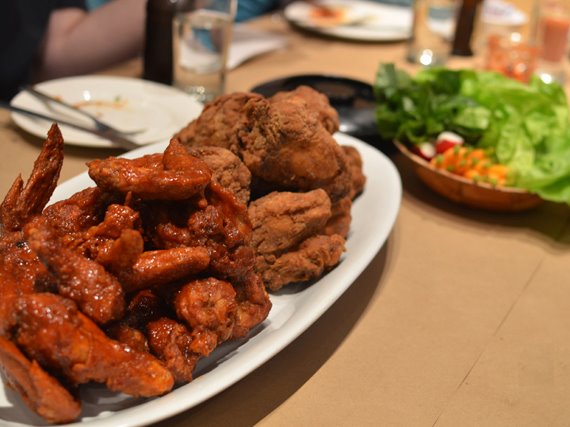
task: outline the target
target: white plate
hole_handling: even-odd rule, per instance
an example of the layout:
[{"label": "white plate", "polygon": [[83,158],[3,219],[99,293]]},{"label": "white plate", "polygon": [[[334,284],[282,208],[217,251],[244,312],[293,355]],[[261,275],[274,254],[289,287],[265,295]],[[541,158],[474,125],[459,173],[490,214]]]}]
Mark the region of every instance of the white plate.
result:
[{"label": "white plate", "polygon": [[[342,261],[337,267],[311,286],[290,285],[278,293],[271,295],[273,307],[266,321],[250,334],[249,339],[223,344],[208,357],[201,360],[196,369],[196,377],[192,382],[177,389],[162,397],[148,400],[136,399],[108,392],[102,386],[83,386],[82,391],[82,423],[70,424],[75,426],[86,425],[93,427],[129,427],[149,424],[174,415],[195,406],[235,383],[265,362],[294,340],[323,314],[357,278],[385,243],[397,217],[401,199],[401,182],[398,172],[390,160],[377,150],[355,138],[338,133],[335,138],[342,144],[354,146],[359,150],[364,161],[364,171],[368,178],[365,190],[353,205],[353,222]],[[0,392],[0,418],[6,420],[8,427],[43,423],[38,417],[30,412],[12,392],[1,387]],[[53,201],[68,197],[72,194],[93,184],[89,177],[84,173],[60,185],[54,194]],[[167,143],[159,143],[129,152],[126,157],[134,157],[163,150]]]},{"label": "white plate", "polygon": [[[410,38],[412,22],[412,8],[375,3],[370,1],[344,0],[319,0],[311,4],[304,1],[293,2],[284,9],[284,16],[291,23],[307,30],[327,35],[346,39],[366,41],[391,41],[402,40]],[[337,25],[324,24],[313,19],[311,14],[317,6],[324,6],[343,9],[345,11],[344,20]]]},{"label": "white plate", "polygon": [[[124,131],[145,130],[129,138],[142,145],[168,139],[200,114],[204,106],[185,93],[172,87],[140,79],[105,76],[78,76],[42,82],[35,87],[74,105],[91,101],[99,102],[82,107],[110,125]],[[88,126],[92,126],[90,119],[60,106],[40,100],[27,92],[21,92],[11,101],[12,105],[69,120]],[[113,147],[112,143],[95,135],[62,125],[60,127],[67,144],[95,147]],[[35,135],[44,138],[50,123],[44,120],[12,112],[12,117],[18,126]]]}]

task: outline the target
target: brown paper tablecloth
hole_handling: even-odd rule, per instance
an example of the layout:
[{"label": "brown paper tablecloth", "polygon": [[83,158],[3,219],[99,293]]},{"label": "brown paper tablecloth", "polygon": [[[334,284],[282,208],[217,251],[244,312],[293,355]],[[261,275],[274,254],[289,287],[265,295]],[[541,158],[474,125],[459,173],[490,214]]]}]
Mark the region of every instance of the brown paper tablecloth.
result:
[{"label": "brown paper tablecloth", "polygon": [[[399,154],[387,151],[402,175],[404,190],[399,216],[388,242],[345,294],[313,325],[286,348],[241,381],[197,407],[158,424],[162,426],[292,426],[297,425],[396,426],[566,426],[570,424],[570,231],[568,206],[546,203],[534,210],[518,214],[492,214],[464,208],[440,198],[426,188],[406,166]],[[358,43],[325,38],[292,30],[276,15],[261,19],[251,25],[287,35],[289,42],[287,48],[253,59],[229,73],[228,91],[244,91],[261,82],[283,76],[308,73],[336,74],[373,82],[379,61],[395,61],[413,71],[403,60],[404,43]],[[0,193],[4,195],[16,174],[28,175],[42,141],[17,128],[6,112],[0,110]],[[84,171],[86,161],[118,152],[67,146],[62,181]],[[140,77],[140,60],[109,71],[108,73]],[[452,68],[468,64],[468,60],[451,60]]]}]

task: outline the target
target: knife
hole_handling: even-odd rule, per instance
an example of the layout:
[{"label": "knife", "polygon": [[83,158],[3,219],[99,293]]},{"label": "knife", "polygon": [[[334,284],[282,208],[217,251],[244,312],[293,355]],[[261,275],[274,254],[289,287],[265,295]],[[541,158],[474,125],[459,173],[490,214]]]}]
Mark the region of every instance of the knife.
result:
[{"label": "knife", "polygon": [[98,130],[84,126],[58,118],[49,116],[45,114],[15,106],[3,101],[0,101],[0,107],[14,112],[38,118],[74,128],[86,132],[93,134],[113,142],[122,148],[129,150],[142,147],[141,145],[110,130]]}]

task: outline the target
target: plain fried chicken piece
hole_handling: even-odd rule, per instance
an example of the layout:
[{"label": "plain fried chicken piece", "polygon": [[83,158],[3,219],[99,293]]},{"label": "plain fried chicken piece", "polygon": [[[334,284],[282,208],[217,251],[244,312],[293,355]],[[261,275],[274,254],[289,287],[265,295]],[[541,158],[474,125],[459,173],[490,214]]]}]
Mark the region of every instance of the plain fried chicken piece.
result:
[{"label": "plain fried chicken piece", "polygon": [[25,187],[23,180],[20,175],[13,183],[0,207],[0,232],[20,230],[33,216],[40,214],[49,200],[57,184],[63,161],[63,138],[57,124],[53,124],[48,132],[48,136],[39,155],[34,164],[32,172]]},{"label": "plain fried chicken piece", "polygon": [[81,409],[80,404],[74,396],[53,377],[40,367],[37,362],[28,360],[21,352],[16,345],[4,337],[0,337],[0,370],[8,385],[17,391],[27,405],[46,420],[55,424],[70,422],[74,420],[80,415]]},{"label": "plain fried chicken piece", "polygon": [[325,272],[337,265],[344,250],[345,239],[339,235],[326,236],[324,235],[318,235],[305,240],[296,251],[290,251],[281,256],[275,258],[270,264],[266,258],[257,257],[260,263],[256,265],[256,269],[261,275],[265,284],[274,292],[289,283],[302,282],[317,279]]},{"label": "plain fried chicken piece", "polygon": [[195,147],[210,145],[227,148],[238,156],[251,172],[253,178],[269,186],[270,190],[307,191],[318,188],[324,188],[334,202],[350,192],[351,179],[345,154],[330,133],[338,128],[338,117],[326,98],[308,87],[304,87],[290,93],[282,93],[269,99],[254,93],[235,93],[222,96],[207,105],[201,115],[176,135],[184,145]]},{"label": "plain fried chicken piece", "polygon": [[[315,279],[337,264],[344,249],[344,237],[336,234],[327,237],[327,223],[331,227],[328,231],[333,232],[331,203],[327,194],[322,188],[305,193],[274,192],[252,202],[248,210],[253,226],[253,238],[252,243],[256,251],[255,271],[259,273],[267,287],[272,290],[276,290],[289,283]],[[343,220],[335,219],[337,229],[342,229],[345,225]],[[348,200],[348,216],[350,213],[350,199],[346,197],[340,200]]]},{"label": "plain fried chicken piece", "polygon": [[201,159],[208,165],[212,172],[213,176],[213,180],[217,181],[221,186],[231,191],[241,203],[247,204],[250,197],[251,174],[249,170],[237,156],[229,150],[221,147],[211,146],[203,147],[188,147],[190,154]]},{"label": "plain fried chicken piece", "polygon": [[158,360],[149,354],[138,352],[127,346],[109,338],[86,316],[80,312],[72,301],[52,293],[39,293],[20,297],[15,307],[18,318],[18,324],[14,334],[14,342],[24,351],[27,356],[36,360],[43,367],[57,372],[73,384],[80,384],[92,381],[103,383],[111,390],[123,392],[130,395],[148,397],[162,395],[171,389],[173,385],[172,375]]},{"label": "plain fried chicken piece", "polygon": [[332,214],[331,218],[328,220],[324,230],[324,234],[329,235],[337,234],[342,236],[346,239],[350,230],[350,226],[352,218],[351,212],[352,204],[352,200],[348,195],[334,203],[331,208]]},{"label": "plain fried chicken piece", "polygon": [[246,117],[243,112],[244,107],[249,100],[254,99],[260,99],[263,97],[258,94],[242,92],[238,92],[229,94],[222,95],[206,105],[200,116],[187,125],[186,127],[173,136],[185,145],[200,146],[216,146],[228,149],[237,155],[240,150],[240,145],[238,137],[238,130],[245,126]]},{"label": "plain fried chicken piece", "polygon": [[246,129],[240,131],[239,135],[241,144],[240,156],[253,175],[273,185],[275,190],[307,191],[322,187],[329,195],[333,202],[347,195],[351,189],[351,177],[345,153],[315,115],[310,112],[305,101],[299,97],[285,97],[271,101],[264,99],[250,100],[244,109],[248,119]]},{"label": "plain fried chicken piece", "polygon": [[355,147],[349,146],[342,146],[343,151],[345,152],[352,179],[352,187],[349,196],[352,200],[353,199],[362,192],[365,186],[366,181],[366,177],[363,172],[363,165],[362,158],[359,152]]},{"label": "plain fried chicken piece", "polygon": [[302,85],[293,90],[278,92],[270,98],[270,101],[274,102],[297,97],[303,100],[306,104],[308,111],[316,115],[318,119],[323,125],[328,132],[332,134],[339,130],[339,119],[338,112],[331,106],[327,97],[323,94],[308,86]]},{"label": "plain fried chicken piece", "polygon": [[320,234],[327,222],[331,217],[331,204],[330,199],[325,191],[320,188],[306,193],[278,192],[273,192],[252,202],[247,209],[253,228],[253,235],[252,244],[258,254],[263,254],[281,253],[296,246],[309,237],[316,234]]}]

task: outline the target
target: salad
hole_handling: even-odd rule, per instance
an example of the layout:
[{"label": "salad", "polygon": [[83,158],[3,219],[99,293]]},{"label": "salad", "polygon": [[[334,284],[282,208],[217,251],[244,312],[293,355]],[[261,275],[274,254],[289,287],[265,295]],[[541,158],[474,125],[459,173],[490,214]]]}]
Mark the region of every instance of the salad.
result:
[{"label": "salad", "polygon": [[[555,83],[547,84],[535,77],[527,85],[495,72],[438,68],[424,69],[413,76],[391,64],[381,64],[378,70],[374,87],[377,100],[376,119],[380,135],[383,139],[400,141],[436,166],[472,179],[488,182],[494,185],[506,185],[521,188],[537,194],[543,199],[570,204],[570,128],[568,102],[563,88]],[[489,170],[494,171],[489,178],[484,176]],[[480,171],[466,171],[472,167]]]}]

